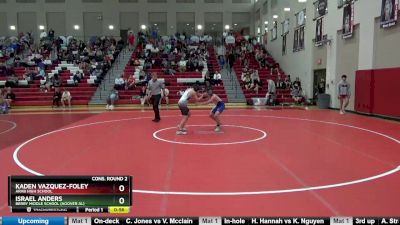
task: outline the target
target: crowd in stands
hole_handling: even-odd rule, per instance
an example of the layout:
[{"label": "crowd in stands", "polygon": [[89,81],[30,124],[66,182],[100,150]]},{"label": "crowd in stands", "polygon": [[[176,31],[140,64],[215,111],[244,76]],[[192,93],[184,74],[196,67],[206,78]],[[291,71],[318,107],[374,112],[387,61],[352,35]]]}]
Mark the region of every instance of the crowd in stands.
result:
[{"label": "crowd in stands", "polygon": [[[66,37],[62,36],[58,37],[54,37],[54,30],[50,29],[48,32],[42,31],[39,42],[35,43],[30,33],[25,34],[21,33],[16,37],[0,38],[0,76],[1,80],[6,80],[1,85],[8,89],[18,87],[28,87],[35,84],[34,80],[42,80],[38,86],[41,91],[46,92],[54,90],[54,95],[59,97],[59,88],[64,85],[78,86],[81,81],[86,77],[93,76],[96,84],[100,83],[106,73],[111,67],[112,64],[124,45],[123,41],[118,41],[111,37],[91,37],[89,41],[85,42],[77,39],[71,36]],[[72,82],[68,82],[61,77],[58,73],[51,73],[49,72],[62,62],[74,65],[77,69],[72,76]],[[16,70],[20,73],[22,69],[22,76],[17,76]],[[53,98],[61,101],[61,97]]]},{"label": "crowd in stands", "polygon": [[[281,73],[281,69],[279,63],[275,63],[273,60],[269,60],[270,56],[264,47],[257,42],[255,38],[242,37],[241,35],[230,32],[225,35],[222,42],[226,44],[218,47],[218,61],[221,68],[223,68],[225,64],[225,57],[227,60],[228,68],[231,69],[237,60],[242,69],[240,79],[241,84],[245,90],[249,90],[258,95],[260,89],[266,84],[268,85],[268,90],[266,96],[267,99],[272,99],[276,98],[276,89],[290,90],[290,93],[294,102],[299,104],[305,102],[305,97],[299,78],[292,82],[289,75],[286,76]],[[266,80],[260,79],[259,70],[268,70],[271,77]],[[232,36],[235,40],[235,44],[228,43],[227,39]],[[251,61],[255,61],[257,66],[251,65]]]},{"label": "crowd in stands", "polygon": [[[180,33],[170,36],[160,36],[154,33],[146,34],[141,31],[135,36],[129,29],[128,36],[129,49],[133,50],[136,40],[138,41],[133,56],[128,63],[128,66],[134,67],[134,70],[128,74],[125,73],[115,78],[114,85],[115,93],[113,90],[109,95],[109,103],[108,109],[113,108],[113,101],[115,94],[118,90],[134,90],[139,87],[141,92],[140,97],[142,105],[149,102],[150,92],[145,88],[150,80],[155,70],[160,72],[162,76],[174,76],[178,73],[189,72],[200,73],[206,82],[212,85],[222,85],[221,73],[210,73],[208,70],[207,61],[209,57],[209,53],[207,49],[207,41],[212,40],[207,36],[203,36],[199,37],[195,36],[190,37],[184,33]],[[164,99],[168,105],[168,97],[169,91],[166,89]],[[166,86],[170,85],[166,82]]]}]

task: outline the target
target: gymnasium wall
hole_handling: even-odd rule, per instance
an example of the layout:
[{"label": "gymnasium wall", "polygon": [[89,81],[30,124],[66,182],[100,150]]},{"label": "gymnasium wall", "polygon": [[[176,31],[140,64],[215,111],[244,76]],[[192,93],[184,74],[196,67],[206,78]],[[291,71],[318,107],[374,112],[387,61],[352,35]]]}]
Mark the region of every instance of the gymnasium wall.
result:
[{"label": "gymnasium wall", "polygon": [[[354,18],[355,30],[354,37],[343,41],[341,34],[343,13],[343,9],[337,9],[337,1],[328,1],[328,11],[323,20],[323,33],[327,35],[330,43],[322,47],[314,47],[312,40],[315,36],[315,27],[316,23],[313,19],[314,15],[314,1],[309,0],[305,3],[298,3],[298,1],[285,0],[273,1],[262,0],[256,3],[253,12],[258,12],[260,9],[261,21],[254,26],[261,26],[261,34],[264,34],[265,29],[270,30],[274,20],[278,21],[278,39],[274,41],[270,41],[270,33],[268,33],[268,39],[267,48],[269,51],[282,66],[284,70],[290,74],[299,74],[307,93],[311,93],[311,88],[313,80],[313,70],[326,68],[327,93],[331,95],[331,107],[338,108],[337,92],[336,88],[342,74],[347,74],[354,91],[360,80],[355,78],[356,71],[360,70],[364,71],[366,70],[383,69],[379,70],[378,74],[382,74],[389,73],[387,68],[398,68],[400,65],[400,24],[388,29],[384,29],[380,28],[379,22],[381,10],[381,0],[360,0],[354,2]],[[293,46],[293,25],[296,19],[295,14],[303,8],[306,8],[306,26],[305,47],[304,51],[295,53],[291,51]],[[286,18],[290,19],[289,35],[287,41],[287,54],[282,56],[282,29],[281,24]],[[350,103],[350,110],[357,109],[356,103],[358,95],[353,94]],[[284,12],[284,7],[290,7],[290,12]],[[322,60],[322,64],[317,64],[318,59]],[[393,101],[393,97],[387,96],[389,100]],[[273,15],[278,15],[277,19],[273,19]],[[399,77],[395,78],[391,78],[399,81]],[[385,75],[379,78],[385,79]],[[263,23],[268,20],[268,24]]]},{"label": "gymnasium wall", "polygon": [[380,17],[375,18],[375,30],[374,35],[375,33],[374,44],[374,64],[373,68],[377,69],[384,68],[391,68],[400,66],[400,25],[395,26],[385,29],[380,29]]},{"label": "gymnasium wall", "polygon": [[66,28],[66,19],[65,12],[47,12],[46,15],[46,22],[47,26],[53,28],[56,36],[63,36],[67,35]]},{"label": "gymnasium wall", "polygon": [[7,23],[7,14],[4,12],[0,12],[0,34],[2,33],[6,33],[8,28]]},{"label": "gymnasium wall", "polygon": [[[4,3],[0,3],[0,16],[6,14],[6,20],[0,20],[0,36],[15,36],[19,32],[25,32],[28,28],[20,22],[18,26],[18,13],[23,13],[30,12],[35,14],[36,18],[34,22],[29,23],[29,29],[34,31],[36,37],[39,37],[39,25],[43,25],[47,28],[65,23],[65,30],[59,32],[75,36],[82,37],[90,33],[100,33],[104,35],[120,36],[120,29],[126,29],[129,22],[122,20],[129,19],[134,19],[129,25],[134,31],[138,31],[143,23],[147,27],[155,25],[149,19],[152,13],[166,13],[166,19],[158,22],[164,22],[163,31],[167,34],[173,34],[177,32],[177,26],[179,21],[177,16],[181,13],[190,13],[194,15],[193,27],[201,25],[205,26],[205,19],[208,13],[218,13],[223,15],[214,30],[218,31],[221,35],[225,25],[233,26],[232,18],[234,13],[244,13],[249,15],[252,9],[254,0],[246,1],[224,0],[225,1],[209,0],[184,1],[178,0],[165,0],[161,1],[157,0],[102,0],[94,2],[80,0],[52,1],[48,4],[48,0],[34,0],[34,3],[18,3],[14,0],[8,0]],[[51,23],[48,18],[50,11],[51,13],[60,12],[65,13],[65,22],[61,20]],[[89,13],[98,12],[102,17],[97,21],[88,19]],[[250,26],[250,32],[254,33],[253,17],[249,16],[249,21],[241,21]],[[98,23],[101,23],[101,29],[85,31],[85,27],[88,28],[92,23],[98,28]],[[9,29],[9,25],[14,25],[18,28],[14,31]],[[80,25],[80,30],[74,30],[74,25]],[[114,29],[110,30],[108,25],[113,25]],[[52,28],[57,32],[57,26]],[[6,23],[5,28],[3,23]]]},{"label": "gymnasium wall", "polygon": [[400,67],[396,68],[381,69],[365,70],[360,70],[356,72],[356,84],[357,82],[356,90],[355,109],[356,111],[371,114],[383,115],[388,116],[400,118],[400,104],[398,104],[398,100],[400,97],[400,93],[398,90],[399,84],[398,79],[399,81]]},{"label": "gymnasium wall", "polygon": [[[266,27],[268,30],[268,36],[267,49],[278,62],[287,74],[290,74],[292,79],[299,77],[302,82],[302,87],[307,97],[312,97],[313,67],[313,59],[312,55],[314,50],[312,46],[313,31],[312,20],[307,18],[306,20],[305,33],[305,49],[297,52],[293,52],[294,32],[293,26],[295,25],[295,13],[306,8],[307,11],[312,11],[312,5],[311,1],[304,3],[300,3],[297,1],[280,1],[275,2],[271,1],[267,1],[267,6],[264,5],[265,1],[259,1],[256,4],[256,8],[260,8],[261,19],[260,22],[260,29],[264,35]],[[283,40],[282,33],[282,23],[287,17],[290,21],[289,32],[286,37],[286,54],[282,55],[282,44]],[[273,21],[278,21],[278,26],[277,39],[272,41],[271,38],[271,30],[273,26]],[[283,7],[289,7],[291,8],[290,12],[284,12]],[[273,15],[278,15],[277,19],[273,19]],[[268,24],[264,23],[268,20]]]},{"label": "gymnasium wall", "polygon": [[[326,47],[314,47],[312,48],[313,56],[313,70],[326,69],[327,59],[327,51]],[[318,60],[321,60],[321,63],[319,64],[318,65]]]},{"label": "gymnasium wall", "polygon": [[[348,75],[347,76],[347,80],[350,84],[352,93],[350,99],[348,109],[354,111],[354,101],[355,97],[354,93],[355,87],[355,74],[358,68],[359,37],[359,26],[357,25],[354,29],[353,37],[348,39],[343,39],[341,30],[337,32],[337,57],[336,62],[337,60],[337,66],[336,70],[339,78],[344,74]],[[337,98],[338,94],[336,89],[334,93],[333,98]],[[339,104],[338,103],[332,107],[339,108]],[[329,85],[333,86],[332,85],[336,88],[336,83]]]}]

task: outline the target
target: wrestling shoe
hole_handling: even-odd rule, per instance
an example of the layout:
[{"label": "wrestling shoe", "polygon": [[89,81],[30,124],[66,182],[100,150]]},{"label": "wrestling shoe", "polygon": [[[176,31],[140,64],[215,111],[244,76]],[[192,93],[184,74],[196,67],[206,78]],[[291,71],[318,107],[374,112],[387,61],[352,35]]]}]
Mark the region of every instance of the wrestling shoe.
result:
[{"label": "wrestling shoe", "polygon": [[177,133],[175,134],[180,135],[187,135],[187,132],[182,130],[180,130],[175,132]]}]

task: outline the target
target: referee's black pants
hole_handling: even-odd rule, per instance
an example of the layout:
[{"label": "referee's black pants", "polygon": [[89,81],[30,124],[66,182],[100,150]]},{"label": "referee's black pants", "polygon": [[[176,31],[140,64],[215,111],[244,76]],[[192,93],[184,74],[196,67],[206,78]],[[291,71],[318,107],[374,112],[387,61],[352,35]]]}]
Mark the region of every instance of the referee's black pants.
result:
[{"label": "referee's black pants", "polygon": [[161,94],[157,94],[159,95],[152,95],[152,98],[153,110],[155,114],[155,120],[159,120],[161,119],[160,117],[159,106],[161,99]]}]

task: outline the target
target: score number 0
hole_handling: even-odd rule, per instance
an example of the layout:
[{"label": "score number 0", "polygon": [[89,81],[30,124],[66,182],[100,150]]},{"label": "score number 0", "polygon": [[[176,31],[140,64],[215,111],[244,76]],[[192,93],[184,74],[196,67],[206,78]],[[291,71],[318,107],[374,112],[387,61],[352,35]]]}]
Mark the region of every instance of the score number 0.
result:
[{"label": "score number 0", "polygon": [[[124,192],[125,190],[125,186],[123,185],[119,185],[118,189],[120,192]],[[120,202],[118,203],[122,205],[126,202],[125,201],[124,197],[120,197],[118,201]]]}]

